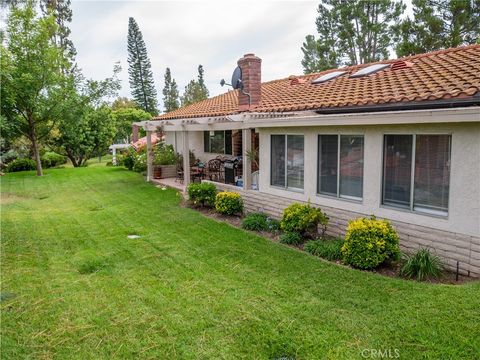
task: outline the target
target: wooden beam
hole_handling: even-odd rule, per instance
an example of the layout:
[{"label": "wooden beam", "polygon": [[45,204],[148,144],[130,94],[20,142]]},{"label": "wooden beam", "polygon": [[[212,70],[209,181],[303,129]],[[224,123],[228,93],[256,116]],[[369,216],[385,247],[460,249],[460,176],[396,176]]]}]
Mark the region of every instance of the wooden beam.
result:
[{"label": "wooden beam", "polygon": [[251,173],[251,161],[247,155],[248,152],[251,152],[252,148],[252,134],[251,129],[242,129],[242,139],[243,171],[243,190],[251,190],[251,182],[252,178]]},{"label": "wooden beam", "polygon": [[190,183],[190,168],[189,147],[189,140],[188,131],[185,130],[181,133],[183,133],[183,162],[184,182],[185,188],[186,190],[186,186]]},{"label": "wooden beam", "polygon": [[152,131],[147,130],[146,135],[147,151],[146,149],[147,155],[147,181],[151,181],[153,178],[153,161],[152,144],[151,137]]}]

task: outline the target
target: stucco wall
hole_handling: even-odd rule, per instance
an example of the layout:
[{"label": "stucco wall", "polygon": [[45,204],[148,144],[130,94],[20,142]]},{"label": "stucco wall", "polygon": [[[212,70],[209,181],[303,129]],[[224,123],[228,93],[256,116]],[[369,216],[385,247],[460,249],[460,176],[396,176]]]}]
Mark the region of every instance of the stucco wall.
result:
[{"label": "stucco wall", "polygon": [[[266,193],[300,201],[309,201],[318,205],[368,215],[374,215],[396,221],[475,237],[480,236],[480,123],[464,124],[437,124],[373,126],[284,128],[268,128],[259,129],[260,137],[260,190]],[[448,217],[438,217],[381,206],[383,139],[384,134],[452,134],[449,212]],[[364,134],[364,171],[363,200],[359,202],[344,200],[317,194],[317,143],[319,134]],[[304,134],[305,155],[304,188],[301,192],[285,190],[270,185],[270,134]]]}]

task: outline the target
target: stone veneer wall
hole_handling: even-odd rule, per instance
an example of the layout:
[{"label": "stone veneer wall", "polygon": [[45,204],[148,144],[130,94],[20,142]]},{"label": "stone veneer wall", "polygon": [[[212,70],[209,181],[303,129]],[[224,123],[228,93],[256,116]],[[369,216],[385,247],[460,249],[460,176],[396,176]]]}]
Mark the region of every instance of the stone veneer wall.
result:
[{"label": "stone veneer wall", "polygon": [[[390,221],[395,228],[400,238],[400,245],[403,251],[411,252],[420,247],[434,248],[437,254],[442,258],[447,269],[455,271],[458,261],[461,274],[473,277],[480,277],[480,237],[466,235],[438,230],[433,228],[419,226],[397,221]],[[228,190],[240,193],[243,199],[246,212],[263,212],[275,218],[280,218],[284,209],[295,200],[251,190],[247,191],[231,185],[214,183],[220,191]],[[369,215],[322,206],[322,210],[330,217],[327,233],[333,236],[344,236],[346,227],[350,219]]]}]

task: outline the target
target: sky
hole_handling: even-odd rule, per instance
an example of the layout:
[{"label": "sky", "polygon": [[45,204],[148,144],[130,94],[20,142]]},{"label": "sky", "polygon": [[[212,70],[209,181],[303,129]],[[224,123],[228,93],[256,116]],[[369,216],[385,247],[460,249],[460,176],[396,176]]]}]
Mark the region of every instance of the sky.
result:
[{"label": "sky", "polygon": [[222,88],[219,83],[222,77],[229,83],[238,59],[247,53],[254,53],[262,59],[262,82],[302,74],[302,54],[301,47],[306,35],[316,33],[315,20],[319,1],[186,1],[96,1],[72,0],[73,19],[71,25],[71,37],[77,50],[77,63],[87,78],[101,79],[111,76],[114,64],[119,61],[123,69],[120,75],[122,82],[121,96],[131,97],[128,79],[127,46],[128,18],[134,17],[143,35],[151,63],[160,106],[162,109],[161,92],[164,86],[163,79],[166,67],[170,67],[181,94],[189,81],[196,78],[198,65],[202,64],[205,71],[205,80],[211,96],[226,92],[227,88]]}]

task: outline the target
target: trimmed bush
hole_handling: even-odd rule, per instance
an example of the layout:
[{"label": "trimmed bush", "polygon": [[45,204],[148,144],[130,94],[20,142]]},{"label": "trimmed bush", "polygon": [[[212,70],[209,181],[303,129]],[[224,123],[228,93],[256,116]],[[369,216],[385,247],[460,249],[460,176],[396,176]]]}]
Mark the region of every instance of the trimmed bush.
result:
[{"label": "trimmed bush", "polygon": [[232,215],[244,212],[243,211],[243,201],[240,194],[233,192],[221,192],[216,195],[215,203],[215,207],[216,211],[222,214],[227,215]]},{"label": "trimmed bush", "polygon": [[42,167],[47,168],[56,167],[66,163],[68,159],[64,156],[54,152],[45,152],[41,157],[41,159]]},{"label": "trimmed bush", "polygon": [[341,238],[331,240],[325,240],[321,239],[308,241],[304,246],[304,250],[308,252],[313,255],[318,256],[327,260],[331,261],[342,260],[342,254],[341,249],[344,242]]},{"label": "trimmed bush", "polygon": [[217,192],[216,186],[211,183],[190,183],[187,188],[189,199],[194,205],[199,205],[203,207],[211,207],[215,205],[215,199]]},{"label": "trimmed bush", "polygon": [[437,278],[441,276],[443,270],[443,266],[440,258],[436,255],[431,253],[429,249],[423,248],[410,255],[405,255],[405,262],[401,268],[400,275],[409,278],[415,278],[419,281],[423,281],[427,279],[433,278]]},{"label": "trimmed bush", "polygon": [[328,217],[318,208],[314,207],[309,204],[305,204],[293,203],[284,210],[282,219],[280,223],[281,229],[286,232],[295,232],[307,237],[315,237],[318,233],[318,226],[319,224],[323,226],[322,235],[324,235],[328,221]]},{"label": "trimmed bush", "polygon": [[385,220],[379,220],[374,217],[370,218],[360,218],[350,221],[348,226],[342,251],[344,261],[351,266],[362,269],[374,269],[386,261],[398,259],[400,253],[399,246],[398,235],[389,222]]},{"label": "trimmed bush", "polygon": [[242,228],[253,231],[265,231],[269,228],[268,227],[267,221],[268,217],[266,214],[262,213],[250,213],[243,219],[242,224]]},{"label": "trimmed bush", "polygon": [[9,163],[6,169],[6,172],[17,172],[22,171],[35,170],[36,168],[36,163],[32,159],[26,158],[22,158],[24,159],[17,159]]},{"label": "trimmed bush", "polygon": [[293,245],[297,245],[302,243],[303,241],[303,239],[301,235],[295,232],[289,232],[282,234],[280,237],[280,242],[284,244]]},{"label": "trimmed bush", "polygon": [[278,231],[280,227],[279,222],[275,219],[268,217],[266,214],[258,212],[259,213],[251,213],[247,215],[244,219],[242,223],[242,228],[253,231]]}]

